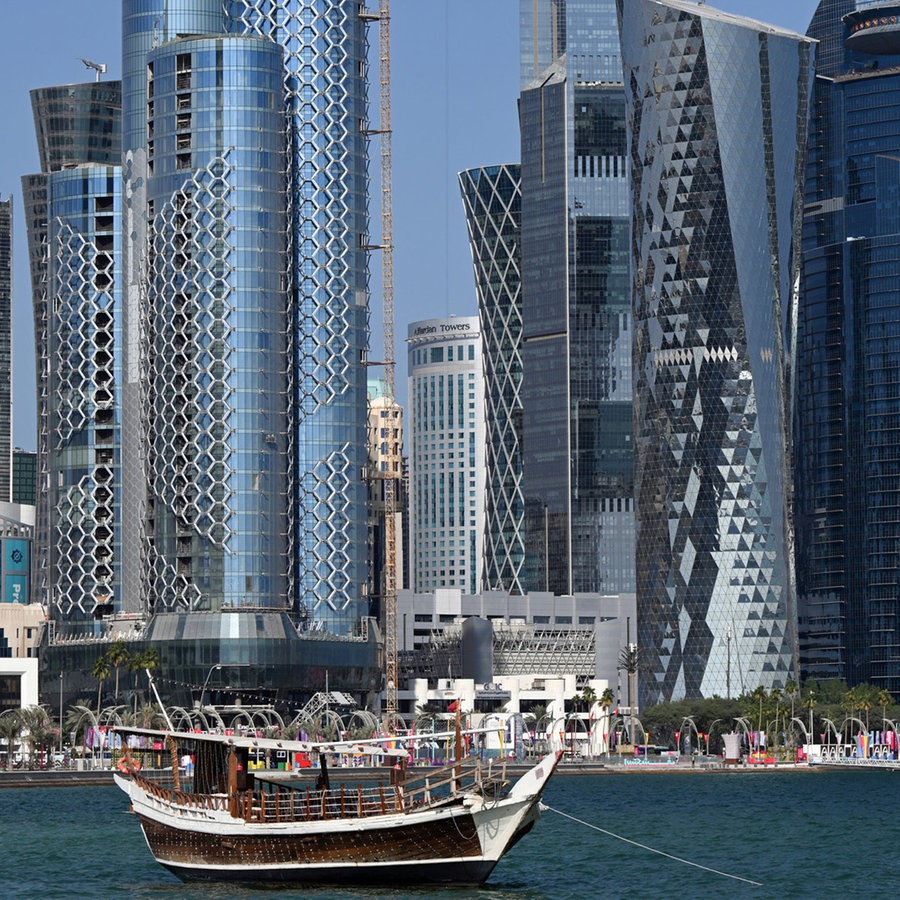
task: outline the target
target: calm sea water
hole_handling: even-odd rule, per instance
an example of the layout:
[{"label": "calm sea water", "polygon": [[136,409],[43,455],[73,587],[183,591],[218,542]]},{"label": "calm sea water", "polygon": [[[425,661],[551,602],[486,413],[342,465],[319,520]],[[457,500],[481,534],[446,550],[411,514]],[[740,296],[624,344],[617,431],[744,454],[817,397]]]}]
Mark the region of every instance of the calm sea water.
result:
[{"label": "calm sea water", "polygon": [[304,890],[183,885],[153,861],[124,795],[113,787],[0,790],[0,898],[165,898],[169,900],[277,898],[281,900],[374,900],[389,896],[401,900],[439,895],[450,900],[535,900],[539,898],[654,897],[842,898],[856,896],[896,897],[900,880],[900,772],[843,772],[642,774],[556,777],[544,797],[548,805],[604,829],[701,865],[762,883],[761,888],[695,868],[620,841],[547,811],[538,825],[498,866],[487,885],[479,890],[432,890],[408,891],[312,889]]}]

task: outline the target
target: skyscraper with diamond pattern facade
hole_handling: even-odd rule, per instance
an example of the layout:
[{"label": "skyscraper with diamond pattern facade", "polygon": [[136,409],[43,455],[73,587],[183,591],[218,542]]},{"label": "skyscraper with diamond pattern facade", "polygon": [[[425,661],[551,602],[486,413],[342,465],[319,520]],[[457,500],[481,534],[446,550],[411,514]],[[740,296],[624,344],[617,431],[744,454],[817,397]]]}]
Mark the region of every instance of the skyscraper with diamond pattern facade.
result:
[{"label": "skyscraper with diamond pattern facade", "polygon": [[366,465],[367,370],[369,277],[368,158],[368,17],[365,4],[351,0],[226,0],[226,24],[229,32],[267,37],[282,46],[284,56],[283,85],[288,124],[288,284],[290,307],[292,419],[292,572],[295,606],[339,634],[352,629],[368,608],[362,597],[367,575],[366,552],[367,538],[366,488],[361,475]]},{"label": "skyscraper with diamond pattern facade", "polygon": [[735,694],[759,686],[782,686],[797,673],[790,474],[792,363],[799,268],[799,212],[813,44],[802,36],[681,0],[619,0],[625,80],[628,90],[633,192],[632,264],[635,320],[638,645],[642,655],[641,706],[678,698]]},{"label": "skyscraper with diamond pattern facade", "polygon": [[520,267],[521,181],[519,165],[503,165],[462,171],[459,175],[475,272],[484,367],[485,415],[485,501],[483,583],[478,588],[524,594],[524,501],[522,479],[522,364],[521,353],[522,323]]},{"label": "skyscraper with diamond pattern facade", "polygon": [[[353,0],[122,0],[123,76],[112,126],[100,115],[45,116],[47,129],[73,129],[73,145],[111,151],[111,158],[74,159],[26,184],[36,317],[45,377],[49,527],[47,591],[54,619],[41,660],[47,685],[65,672],[65,690],[78,697],[103,646],[93,638],[118,634],[159,651],[160,679],[171,702],[190,705],[190,686],[201,683],[237,699],[241,691],[294,707],[328,686],[372,699],[377,683],[377,629],[368,628],[366,512],[366,353],[368,341],[368,31],[374,16]],[[111,90],[100,82],[76,93],[71,107]],[[225,664],[240,658],[237,675]]]}]

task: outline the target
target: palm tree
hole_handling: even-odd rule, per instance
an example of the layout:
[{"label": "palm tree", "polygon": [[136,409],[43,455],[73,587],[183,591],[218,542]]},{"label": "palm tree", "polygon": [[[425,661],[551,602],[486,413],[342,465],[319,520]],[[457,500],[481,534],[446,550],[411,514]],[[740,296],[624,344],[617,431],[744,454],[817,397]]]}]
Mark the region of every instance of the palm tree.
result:
[{"label": "palm tree", "polygon": [[121,639],[114,642],[110,647],[106,655],[109,663],[115,670],[115,704],[118,705],[119,691],[119,668],[124,665],[127,666],[131,656],[130,652]]},{"label": "palm tree", "polygon": [[30,706],[22,709],[20,715],[26,742],[29,748],[29,760],[32,762],[37,748],[43,749],[52,743],[56,735],[56,730],[49,714],[46,709],[40,706]]},{"label": "palm tree", "polygon": [[136,713],[136,723],[141,727],[147,729],[155,729],[164,727],[166,725],[165,718],[162,711],[157,704],[152,702],[141,706]]},{"label": "palm tree", "polygon": [[610,710],[614,702],[614,692],[610,687],[606,687],[600,696],[599,701],[600,705],[603,710],[607,720],[606,729],[606,734],[605,738],[606,742],[607,754],[609,754],[611,729]]},{"label": "palm tree", "polygon": [[886,718],[886,711],[887,707],[893,704],[893,699],[892,694],[888,691],[883,689],[879,691],[877,699],[878,704],[882,706],[882,728],[883,730]]},{"label": "palm tree", "polygon": [[84,699],[78,699],[73,705],[69,707],[64,723],[64,733],[70,735],[74,735],[72,741],[74,746],[85,747],[85,734],[87,727],[86,720],[88,717],[85,712],[88,708],[88,700]]},{"label": "palm tree", "polygon": [[814,693],[811,689],[803,701],[803,705],[807,711],[809,718],[809,736],[808,740],[809,744],[814,744],[813,727],[813,711],[816,705],[816,702]]},{"label": "palm tree", "polygon": [[783,697],[782,692],[778,687],[773,687],[770,691],[768,700],[774,704],[775,710],[775,732],[772,738],[776,743],[775,750],[777,752],[778,729],[780,710],[780,703]]},{"label": "palm tree", "polygon": [[866,727],[866,731],[869,732],[869,711],[880,702],[878,690],[874,686],[867,684],[862,684],[855,687],[856,704],[858,709],[865,712]]},{"label": "palm tree", "polygon": [[794,704],[798,694],[798,684],[793,679],[789,679],[785,685],[784,692],[785,696],[789,698],[791,702],[791,717],[794,718]]},{"label": "palm tree", "polygon": [[91,676],[98,680],[97,711],[98,720],[101,710],[101,700],[103,683],[109,676],[111,671],[109,661],[105,655],[101,655],[95,662],[91,670]]},{"label": "palm tree", "polygon": [[4,712],[0,717],[0,738],[6,742],[6,767],[9,768],[13,742],[19,739],[23,726],[21,716],[21,711],[17,709],[11,709]]},{"label": "palm tree", "polygon": [[581,699],[584,705],[589,712],[597,701],[597,695],[594,689],[589,684],[583,688],[581,695]]},{"label": "palm tree", "polygon": [[144,670],[156,669],[159,665],[159,657],[157,651],[153,648],[146,648],[145,650],[130,654],[125,664],[126,668],[134,674],[134,710],[136,714],[138,707],[139,689],[138,687],[140,672]]}]

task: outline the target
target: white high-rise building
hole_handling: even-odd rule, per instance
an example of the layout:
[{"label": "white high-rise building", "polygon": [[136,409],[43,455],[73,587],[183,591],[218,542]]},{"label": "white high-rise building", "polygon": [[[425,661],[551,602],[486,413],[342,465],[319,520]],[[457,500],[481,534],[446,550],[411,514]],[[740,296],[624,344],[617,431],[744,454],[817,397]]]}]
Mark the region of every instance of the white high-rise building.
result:
[{"label": "white high-rise building", "polygon": [[410,473],[410,505],[413,589],[419,592],[454,586],[475,594],[482,583],[485,479],[484,467],[485,445],[484,399],[481,335],[477,316],[425,320],[408,325],[408,422]]}]

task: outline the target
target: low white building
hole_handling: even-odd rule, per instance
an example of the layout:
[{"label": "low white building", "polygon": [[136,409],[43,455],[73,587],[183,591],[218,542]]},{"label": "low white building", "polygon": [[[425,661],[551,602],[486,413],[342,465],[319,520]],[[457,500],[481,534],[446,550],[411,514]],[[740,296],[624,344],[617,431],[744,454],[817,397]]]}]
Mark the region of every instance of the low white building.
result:
[{"label": "low white building", "polygon": [[[471,679],[438,679],[436,687],[429,687],[429,679],[413,679],[399,695],[401,706],[417,709],[417,713],[407,724],[419,735],[431,733],[438,736],[431,742],[425,741],[417,751],[418,761],[449,758],[452,754],[452,736],[458,706],[464,731],[484,732],[469,738],[468,750],[486,757],[514,757],[519,759],[561,749],[575,758],[598,758],[609,752],[612,747],[623,742],[627,710],[603,707],[599,699],[610,686],[606,680],[592,679],[579,691],[575,675],[526,675],[509,676],[495,682],[478,683]],[[578,710],[573,709],[575,697],[583,696],[586,689],[598,699],[587,708],[583,703]]]}]

